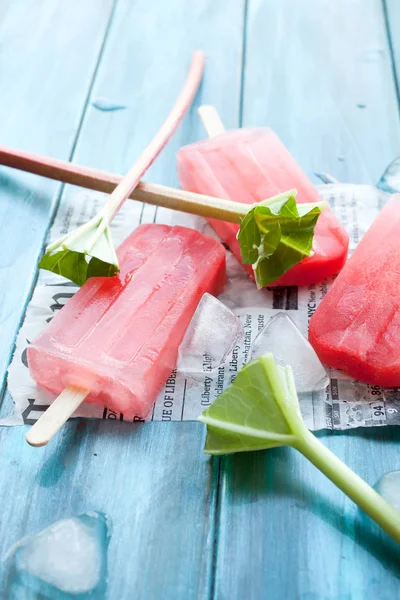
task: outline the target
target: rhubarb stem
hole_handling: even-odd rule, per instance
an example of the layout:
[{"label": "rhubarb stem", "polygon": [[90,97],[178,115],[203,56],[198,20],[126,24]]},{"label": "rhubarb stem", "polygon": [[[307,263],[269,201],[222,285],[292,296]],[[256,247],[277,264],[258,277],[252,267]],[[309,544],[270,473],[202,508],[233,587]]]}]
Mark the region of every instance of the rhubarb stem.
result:
[{"label": "rhubarb stem", "polygon": [[351,499],[372,519],[398,543],[400,543],[400,513],[371,487],[340,460],[310,432],[305,428],[293,446],[308,459]]},{"label": "rhubarb stem", "polygon": [[[204,66],[204,54],[198,51],[193,54],[192,62],[185,83],[179,96],[168,116],[150,143],[145,149],[130,170],[109,197],[102,213],[108,216],[108,222],[111,222],[117,212],[138,184],[141,178],[152,164],[176,130],[188,108],[191,104],[196,93],[202,77]],[[107,227],[107,223],[102,223],[103,230]]]},{"label": "rhubarb stem", "polygon": [[[0,164],[61,182],[100,192],[109,194],[113,192],[122,179],[122,176],[48,157],[0,146]],[[222,199],[156,184],[140,182],[128,198],[144,203],[186,213],[237,223],[245,216],[251,207],[247,204]]]}]

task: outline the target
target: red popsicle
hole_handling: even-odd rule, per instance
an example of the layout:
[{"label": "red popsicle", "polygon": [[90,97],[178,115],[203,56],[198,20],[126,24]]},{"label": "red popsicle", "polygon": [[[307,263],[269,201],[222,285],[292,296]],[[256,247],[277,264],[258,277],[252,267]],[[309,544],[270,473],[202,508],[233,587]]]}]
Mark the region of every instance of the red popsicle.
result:
[{"label": "red popsicle", "polygon": [[399,347],[400,325],[400,254],[399,250],[400,228],[400,195],[393,195],[361,241],[318,308],[310,321],[309,338],[321,361],[333,367],[341,369],[356,379],[382,386],[400,386],[400,360]]},{"label": "red popsicle", "polygon": [[[300,168],[294,159],[274,132],[267,128],[253,128],[220,133],[211,139],[183,147],[178,153],[178,174],[182,187],[189,191],[250,204],[256,203],[283,192],[295,188],[298,192],[296,202],[319,202],[320,198],[316,189]],[[289,270],[272,285],[307,285],[339,272],[346,260],[348,248],[348,235],[329,208],[318,218],[313,243],[313,254]],[[236,238],[239,226],[235,224],[209,219],[211,225],[240,261],[241,257],[239,244]],[[247,271],[253,276],[252,268],[246,266]]]},{"label": "red popsicle", "polygon": [[104,406],[122,413],[126,411],[144,418],[150,411],[157,395],[176,363],[178,348],[200,299],[205,292],[218,295],[225,283],[225,251],[219,242],[192,229],[159,225],[141,225],[117,250],[122,272],[116,277],[90,278],[27,349],[30,372],[37,383],[55,393],[59,393],[69,386],[87,391],[86,401]]}]

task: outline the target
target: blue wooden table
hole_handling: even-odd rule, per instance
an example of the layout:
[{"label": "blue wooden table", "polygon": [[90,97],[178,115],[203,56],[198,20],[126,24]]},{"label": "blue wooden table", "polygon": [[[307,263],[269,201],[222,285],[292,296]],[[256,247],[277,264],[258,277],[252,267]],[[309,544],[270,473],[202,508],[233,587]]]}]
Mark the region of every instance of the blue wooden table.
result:
[{"label": "blue wooden table", "polygon": [[[0,4],[0,139],[2,143],[124,174],[167,113],[182,82],[192,50],[202,48],[207,54],[207,69],[197,102],[215,103],[227,127],[271,124],[310,176],[315,170],[329,172],[341,181],[374,183],[391,159],[400,154],[398,71],[400,67],[400,2],[394,0],[156,0],[4,0]],[[109,550],[109,600],[168,600],[319,600],[400,599],[400,554],[398,548],[306,460],[286,448],[210,460],[202,453],[205,431],[200,423],[157,423],[134,426],[74,419],[48,448],[32,449],[24,440],[25,427],[0,428],[0,556],[18,539],[43,528],[58,519],[96,509],[111,515],[113,530]],[[58,204],[77,191],[60,184],[2,168],[0,172],[0,372],[3,388],[3,413],[10,407],[5,377],[16,335],[37,274],[36,264]],[[319,434],[324,443],[372,485],[384,472],[400,468],[400,429],[386,428],[339,434]],[[176,186],[175,155],[179,146],[203,137],[194,107],[169,145],[148,174],[147,180]],[[124,111],[102,111],[92,105],[101,97],[127,107]],[[143,219],[151,222],[157,216],[153,207],[145,207]]]}]

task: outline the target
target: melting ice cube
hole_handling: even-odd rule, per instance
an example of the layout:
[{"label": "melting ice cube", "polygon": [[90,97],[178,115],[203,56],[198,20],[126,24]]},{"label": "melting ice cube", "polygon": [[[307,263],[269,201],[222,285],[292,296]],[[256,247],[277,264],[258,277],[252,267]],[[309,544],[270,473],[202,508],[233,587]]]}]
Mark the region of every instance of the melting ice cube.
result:
[{"label": "melting ice cube", "polygon": [[184,373],[193,374],[214,371],[224,364],[230,355],[233,348],[243,334],[243,329],[239,319],[230,309],[212,295],[206,293],[202,297],[183,339],[178,352],[178,370]]},{"label": "melting ice cube", "polygon": [[377,187],[380,189],[391,194],[400,191],[400,157],[398,157],[392,161],[386,169],[379,181],[378,180]]},{"label": "melting ice cube", "polygon": [[400,470],[385,473],[375,486],[376,491],[382,495],[396,510],[400,511]]},{"label": "melting ice cube", "polygon": [[322,389],[329,385],[329,379],[325,370],[312,347],[300,332],[290,317],[281,311],[272,318],[256,337],[251,348],[251,360],[267,352],[271,352],[274,356],[276,363],[282,366],[288,365],[292,367],[296,384],[296,388],[299,393]]},{"label": "melting ice cube", "polygon": [[11,548],[6,558],[10,563],[8,578],[8,598],[39,598],[55,600],[73,599],[78,600],[101,599],[105,598],[107,581],[107,553],[109,538],[106,516],[101,513],[94,512],[58,521],[35,535],[22,539]]}]

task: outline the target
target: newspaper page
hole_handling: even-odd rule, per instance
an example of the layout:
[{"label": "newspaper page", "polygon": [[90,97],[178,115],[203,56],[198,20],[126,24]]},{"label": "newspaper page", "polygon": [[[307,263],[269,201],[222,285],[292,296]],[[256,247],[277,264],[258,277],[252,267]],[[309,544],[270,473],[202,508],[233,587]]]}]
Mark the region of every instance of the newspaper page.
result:
[{"label": "newspaper page", "polygon": [[[198,374],[189,376],[176,369],[171,373],[157,399],[152,412],[146,420],[163,421],[195,420],[232,382],[236,374],[249,359],[252,342],[271,317],[282,311],[290,316],[304,336],[307,336],[308,324],[318,305],[329,289],[333,280],[327,279],[306,288],[289,287],[258,290],[233,255],[227,249],[227,265],[228,281],[219,299],[237,315],[243,325],[243,335],[231,349],[228,358],[222,366],[212,370],[207,361],[200,365]],[[358,382],[339,371],[327,368],[331,383],[326,389],[300,395],[301,410],[307,426],[313,430],[378,426],[400,424],[400,388],[383,388]],[[52,394],[38,387],[30,377],[26,356],[27,345],[72,297],[78,287],[58,276],[42,270],[17,339],[15,353],[8,373],[8,387],[14,402],[14,413],[0,421],[1,425],[33,424],[54,399]],[[354,249],[388,198],[387,194],[369,185],[329,184],[318,187],[321,195],[327,201],[350,235],[350,253]],[[116,217],[111,227],[115,244],[120,243],[139,223],[150,222],[185,225],[215,236],[213,231],[203,218],[148,206],[129,200]],[[104,195],[92,192],[81,192],[67,195],[62,202],[50,233],[50,240],[54,240],[88,220],[99,210],[104,201]],[[141,420],[134,414],[119,414],[104,408],[84,402],[74,416],[131,421]]]}]

